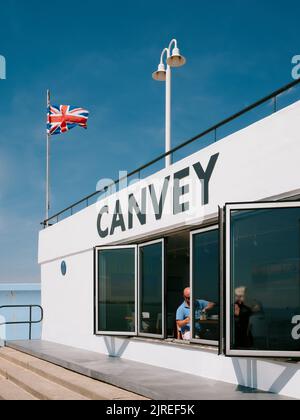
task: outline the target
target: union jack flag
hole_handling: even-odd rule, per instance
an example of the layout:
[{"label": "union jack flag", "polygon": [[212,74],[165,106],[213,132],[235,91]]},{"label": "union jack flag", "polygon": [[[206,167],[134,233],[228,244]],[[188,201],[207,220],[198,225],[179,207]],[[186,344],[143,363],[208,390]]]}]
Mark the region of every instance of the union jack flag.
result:
[{"label": "union jack flag", "polygon": [[89,115],[88,111],[82,108],[66,105],[62,105],[58,106],[54,105],[50,105],[48,108],[47,121],[47,133],[50,135],[56,135],[67,132],[76,126],[80,126],[86,129]]}]

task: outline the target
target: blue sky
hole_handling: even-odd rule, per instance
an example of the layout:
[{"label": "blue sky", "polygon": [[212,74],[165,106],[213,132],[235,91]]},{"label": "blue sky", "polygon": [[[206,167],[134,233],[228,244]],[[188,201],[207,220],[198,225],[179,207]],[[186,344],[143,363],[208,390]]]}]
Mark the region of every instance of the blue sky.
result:
[{"label": "blue sky", "polygon": [[55,137],[52,142],[52,214],[95,190],[97,181],[102,178],[116,178],[119,170],[132,170],[164,151],[164,86],[151,80],[151,74],[156,68],[162,48],[175,36],[178,40],[182,51],[188,60],[186,67],[177,70],[173,78],[173,145],[178,144],[261,97],[291,81],[291,57],[300,53],[299,28],[300,4],[298,0],[218,0],[214,1],[192,0],[153,3],[145,0],[118,0],[112,1],[92,0],[65,2],[54,0],[46,8],[46,3],[35,0],[8,0],[1,5],[0,24],[0,55],[5,55],[7,62],[7,80],[0,82],[0,282],[39,281],[39,269],[36,262],[39,224],[44,217],[45,127],[46,88],[51,88],[53,102],[83,106],[90,110],[89,130],[75,129],[66,135]]}]

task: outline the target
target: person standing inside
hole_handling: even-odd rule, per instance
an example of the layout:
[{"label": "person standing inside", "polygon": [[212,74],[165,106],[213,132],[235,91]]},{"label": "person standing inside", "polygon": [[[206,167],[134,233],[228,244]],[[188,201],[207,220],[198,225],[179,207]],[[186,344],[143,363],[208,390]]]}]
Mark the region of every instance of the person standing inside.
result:
[{"label": "person standing inside", "polygon": [[[191,292],[188,286],[183,293],[184,301],[181,306],[177,309],[176,318],[177,327],[181,332],[183,340],[191,340],[190,312],[190,300]],[[209,311],[215,307],[215,303],[209,302],[205,300],[195,300],[195,313],[197,314],[205,314]],[[199,333],[201,328],[199,322],[196,327]],[[200,315],[199,316],[200,321]]]}]

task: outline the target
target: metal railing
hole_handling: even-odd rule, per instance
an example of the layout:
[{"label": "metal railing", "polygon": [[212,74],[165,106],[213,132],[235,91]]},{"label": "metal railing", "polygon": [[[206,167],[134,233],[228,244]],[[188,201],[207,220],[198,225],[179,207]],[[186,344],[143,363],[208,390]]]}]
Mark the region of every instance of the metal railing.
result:
[{"label": "metal railing", "polygon": [[175,147],[169,152],[160,155],[154,159],[131,172],[126,176],[115,181],[103,189],[95,192],[78,201],[41,223],[45,228],[60,221],[61,216],[73,215],[75,208],[81,205],[85,205],[86,208],[91,204],[91,200],[104,194],[107,195],[112,187],[116,188],[123,181],[136,175],[141,179],[141,172],[161,161],[165,160],[166,157],[170,155],[173,157],[175,153],[210,134],[213,134],[212,140],[210,144],[214,143],[218,141],[218,130],[233,121],[237,120],[237,119],[262,105],[272,101],[271,112],[268,114],[275,113],[279,110],[279,104],[278,100],[280,95],[288,92],[295,87],[300,84],[300,79],[298,79],[273,92],[267,96],[227,118],[216,124],[199,134]]},{"label": "metal railing", "polygon": [[[27,325],[28,323],[29,329],[29,340],[33,339],[32,338],[32,325],[41,323],[43,320],[43,308],[39,305],[3,305],[5,306],[0,306],[0,311],[3,309],[9,309],[28,308],[29,310],[29,321],[9,321],[2,323],[0,323],[0,326],[7,325]],[[32,320],[32,315],[33,315],[32,311],[34,307],[40,309],[41,315],[39,320],[35,321]]]}]

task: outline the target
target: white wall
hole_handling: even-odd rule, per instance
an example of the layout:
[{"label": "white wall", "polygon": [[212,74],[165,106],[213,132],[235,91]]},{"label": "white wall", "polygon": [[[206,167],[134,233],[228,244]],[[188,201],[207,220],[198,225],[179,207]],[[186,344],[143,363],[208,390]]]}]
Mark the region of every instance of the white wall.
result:
[{"label": "white wall", "polygon": [[[142,182],[130,187],[119,194],[110,197],[40,232],[39,241],[39,262],[42,263],[93,248],[93,247],[122,241],[140,239],[155,232],[159,233],[178,226],[198,224],[204,219],[216,214],[219,206],[227,202],[255,201],[299,189],[300,185],[299,157],[300,147],[300,126],[299,122],[300,108],[300,101],[291,106],[190,156],[175,164],[171,168],[163,170]],[[201,206],[201,187],[195,173],[191,170],[190,185],[190,191],[183,200],[190,200],[192,211],[173,216],[171,210],[173,206],[171,188],[167,196],[165,212],[161,220],[157,222],[148,202],[148,223],[144,226],[140,226],[136,219],[134,230],[123,232],[118,230],[113,237],[100,239],[97,230],[97,218],[100,208],[106,204],[113,210],[116,199],[120,199],[124,213],[126,213],[128,193],[133,192],[138,196],[141,188],[154,182],[158,195],[165,176],[173,174],[200,161],[205,169],[211,156],[219,152],[219,158],[210,183],[210,203],[205,206]],[[111,214],[103,221],[109,225]]]},{"label": "white wall", "polygon": [[68,272],[65,278],[60,273],[60,265],[59,260],[42,265],[42,303],[45,313],[42,339],[45,340],[114,356],[119,356],[130,360],[175,370],[225,382],[252,387],[300,399],[300,365],[264,360],[229,358],[218,356],[216,351],[210,351],[198,348],[183,348],[169,344],[155,344],[152,340],[146,341],[132,340],[110,337],[93,336],[93,252],[89,251],[66,259]]},{"label": "white wall", "polygon": [[[294,397],[300,398],[300,373],[297,365],[258,360],[225,358],[206,351],[174,347],[166,344],[154,344],[131,340],[111,339],[93,336],[93,247],[123,241],[146,238],[155,232],[164,232],[177,226],[191,225],[216,214],[218,206],[227,202],[254,201],[298,190],[300,186],[299,158],[300,152],[300,102],[298,102],[276,114],[222,140],[172,166],[170,170],[163,170],[158,175],[157,186],[167,174],[173,174],[177,171],[198,161],[205,166],[212,154],[221,153],[211,182],[210,189],[210,203],[206,206],[198,206],[196,213],[173,216],[166,212],[161,221],[150,221],[147,225],[142,227],[137,224],[131,232],[116,233],[115,237],[100,240],[96,226],[99,204],[92,206],[69,218],[41,232],[39,239],[39,259],[42,275],[42,303],[45,313],[42,339],[107,354],[118,353],[118,348],[122,357],[141,362],[174,369],[228,382],[256,387]],[[195,179],[191,179],[190,202],[200,202],[201,192]],[[67,264],[67,274],[64,278],[60,272],[60,265],[63,258]],[[125,208],[128,190],[121,192],[120,199]],[[101,202],[101,206],[105,203],[112,205],[117,197],[112,197]],[[169,195],[166,209],[172,208],[172,196]],[[149,177],[146,183],[152,182],[156,177]],[[129,191],[137,191],[134,185]]]}]

